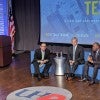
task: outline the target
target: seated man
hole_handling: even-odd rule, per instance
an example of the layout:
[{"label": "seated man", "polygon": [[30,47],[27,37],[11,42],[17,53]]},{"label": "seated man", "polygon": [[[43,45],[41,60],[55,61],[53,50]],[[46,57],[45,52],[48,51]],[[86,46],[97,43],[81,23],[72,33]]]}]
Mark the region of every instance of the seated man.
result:
[{"label": "seated man", "polygon": [[35,51],[34,58],[32,62],[34,66],[35,70],[35,74],[37,74],[38,81],[39,80],[41,80],[41,76],[39,68],[40,67],[44,64],[45,64],[45,67],[42,74],[43,74],[44,78],[48,78],[49,76],[49,70],[51,65],[50,56],[50,50],[46,48],[46,43],[41,43],[40,48]]},{"label": "seated man", "polygon": [[91,85],[95,83],[95,80],[98,72],[98,70],[100,67],[100,47],[99,43],[95,42],[96,43],[93,43],[92,51],[91,55],[89,55],[88,59],[85,64],[83,74],[83,79],[80,81],[88,81],[89,77],[88,76],[89,66],[95,67],[94,68],[94,73],[93,71],[92,81],[88,84]]},{"label": "seated man", "polygon": [[73,37],[71,41],[73,46],[69,47],[68,53],[67,66],[67,74],[64,75],[66,75],[66,79],[70,80],[74,77],[74,73],[77,68],[79,64],[84,64],[85,60],[84,62],[84,49],[80,46],[78,44],[78,40],[75,36],[74,39]]}]

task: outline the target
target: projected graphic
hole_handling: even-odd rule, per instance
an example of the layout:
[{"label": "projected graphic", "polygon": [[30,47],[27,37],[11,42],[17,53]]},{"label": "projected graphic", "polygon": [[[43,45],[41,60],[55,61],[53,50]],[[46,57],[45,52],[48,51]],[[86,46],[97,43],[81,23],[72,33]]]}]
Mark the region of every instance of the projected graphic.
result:
[{"label": "projected graphic", "polygon": [[70,43],[71,38],[74,36],[78,37],[80,45],[81,44],[91,44],[96,41],[99,42],[100,42],[100,0],[40,0],[41,10],[41,36],[40,41],[43,42],[61,43]]}]

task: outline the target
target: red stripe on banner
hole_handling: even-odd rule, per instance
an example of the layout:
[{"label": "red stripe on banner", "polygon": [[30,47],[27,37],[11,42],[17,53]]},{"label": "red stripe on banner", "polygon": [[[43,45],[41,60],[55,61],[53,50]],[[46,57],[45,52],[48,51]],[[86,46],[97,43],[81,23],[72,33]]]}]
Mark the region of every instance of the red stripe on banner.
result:
[{"label": "red stripe on banner", "polygon": [[11,38],[11,40],[12,44],[11,42],[12,47],[11,50],[12,48],[12,53],[14,53],[14,41],[15,29],[14,19],[11,11],[11,8],[9,8],[9,35]]}]

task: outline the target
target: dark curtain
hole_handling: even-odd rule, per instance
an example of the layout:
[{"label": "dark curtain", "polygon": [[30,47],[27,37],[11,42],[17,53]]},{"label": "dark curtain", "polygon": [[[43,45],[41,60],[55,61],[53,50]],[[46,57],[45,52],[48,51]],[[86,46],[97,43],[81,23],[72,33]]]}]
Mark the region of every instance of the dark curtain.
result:
[{"label": "dark curtain", "polygon": [[32,49],[37,48],[38,44],[37,46],[39,40],[39,36],[40,30],[39,32],[40,27],[39,20],[40,19],[39,16],[39,0],[12,0],[13,10],[15,22],[16,29],[15,40],[15,49],[18,50],[34,50]]}]

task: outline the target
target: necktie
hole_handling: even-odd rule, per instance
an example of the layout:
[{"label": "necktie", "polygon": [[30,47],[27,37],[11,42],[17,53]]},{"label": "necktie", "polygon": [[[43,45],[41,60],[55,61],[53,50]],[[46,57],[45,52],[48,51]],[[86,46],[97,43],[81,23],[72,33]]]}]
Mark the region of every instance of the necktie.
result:
[{"label": "necktie", "polygon": [[98,52],[97,50],[95,54],[95,58],[97,61]]},{"label": "necktie", "polygon": [[75,46],[73,46],[73,61],[75,61]]},{"label": "necktie", "polygon": [[44,60],[44,57],[45,53],[46,52],[42,51],[42,60]]}]

